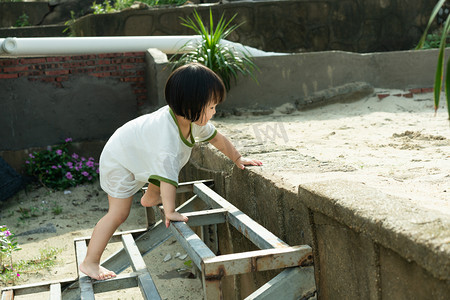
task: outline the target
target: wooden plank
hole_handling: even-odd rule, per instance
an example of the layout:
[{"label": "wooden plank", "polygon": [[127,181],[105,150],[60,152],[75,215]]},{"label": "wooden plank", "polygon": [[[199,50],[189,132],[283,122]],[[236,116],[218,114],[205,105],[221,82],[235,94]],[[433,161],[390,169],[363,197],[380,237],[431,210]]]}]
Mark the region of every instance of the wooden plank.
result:
[{"label": "wooden plank", "polygon": [[221,224],[226,222],[226,215],[228,212],[227,210],[220,208],[219,209],[215,209],[205,210],[193,212],[183,213],[183,215],[189,218],[188,222],[186,223],[190,226],[200,226],[216,224]]},{"label": "wooden plank", "polygon": [[13,300],[14,298],[14,291],[12,290],[3,290],[2,295],[2,296],[1,300]]},{"label": "wooden plank", "polygon": [[147,270],[147,269],[146,265],[138,248],[133,237],[129,234],[123,234],[122,237],[123,244],[127,253],[131,260],[131,264],[132,268],[135,272],[138,271]]},{"label": "wooden plank", "polygon": [[[137,229],[119,232],[115,232],[109,241],[109,243],[116,242],[122,242],[121,236],[124,234],[131,234],[135,239],[141,235],[149,230],[148,228],[139,228],[141,229]],[[74,242],[81,241],[86,241],[87,244],[89,244],[91,237],[92,236],[85,236],[87,237],[76,238],[75,237]]]},{"label": "wooden plank", "polygon": [[221,286],[221,282],[219,278],[212,278],[206,279],[204,275],[203,277],[203,272],[202,274],[202,281],[203,291],[204,297],[203,295],[204,300],[214,300],[223,299],[223,294]]},{"label": "wooden plank", "polygon": [[62,299],[61,292],[61,284],[59,283],[55,283],[50,285],[50,291],[49,300],[60,300]]},{"label": "wooden plank", "polygon": [[246,298],[244,300],[259,300],[282,299],[313,299],[309,297],[315,297],[316,291],[314,272],[314,267],[310,266],[304,268],[300,267],[290,268],[283,271],[278,275],[264,285]]},{"label": "wooden plank", "polygon": [[284,248],[277,248],[245,252],[241,253],[223,255],[205,259],[203,263],[203,273],[206,278],[216,278],[219,276],[224,276],[249,273],[253,272],[287,268],[302,265],[308,265],[312,264],[312,252],[311,247],[304,245],[296,246]]},{"label": "wooden plank", "polygon": [[[137,275],[136,273],[130,273],[126,274],[122,274],[117,276],[117,277],[106,280],[100,281],[93,281],[94,293],[103,293],[117,290],[130,288],[138,286]],[[68,298],[71,299],[73,298]]]},{"label": "wooden plank", "polygon": [[75,247],[77,263],[78,269],[77,269],[79,276],[79,283],[81,295],[81,299],[84,300],[91,300],[95,299],[93,287],[91,278],[84,274],[79,271],[79,267],[80,265],[83,261],[86,255],[87,251],[87,246],[85,241],[76,241],[75,243]]},{"label": "wooden plank", "polygon": [[[185,222],[171,222],[169,228],[174,235],[178,241],[187,252],[190,257],[196,266],[201,270],[201,264],[203,259],[216,256],[214,254],[205,244],[193,231]],[[162,217],[163,213],[161,209],[157,211]]]},{"label": "wooden plank", "polygon": [[287,244],[265,228],[253,220],[222,197],[202,183],[194,184],[194,193],[196,194],[206,202],[213,208],[223,208],[228,210],[228,222],[232,225],[257,246],[261,249],[288,247],[289,245]]},{"label": "wooden plank", "polygon": [[144,299],[149,300],[154,300],[161,299],[161,297],[148,271],[138,276],[138,284]]},{"label": "wooden plank", "polygon": [[65,279],[42,282],[20,285],[4,288],[3,291],[9,290],[13,290],[15,296],[21,296],[35,293],[39,293],[49,291],[49,287],[53,284],[58,283],[63,287],[67,286],[74,283],[74,282],[78,282],[78,278],[63,278]]}]

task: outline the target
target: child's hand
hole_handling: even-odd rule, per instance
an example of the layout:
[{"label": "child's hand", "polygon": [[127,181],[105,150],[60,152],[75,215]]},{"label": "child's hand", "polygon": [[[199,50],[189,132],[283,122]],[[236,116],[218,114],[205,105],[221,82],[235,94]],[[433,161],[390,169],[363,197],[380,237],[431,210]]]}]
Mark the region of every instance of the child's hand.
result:
[{"label": "child's hand", "polygon": [[262,166],[262,162],[258,160],[254,159],[243,158],[242,156],[235,160],[235,164],[241,169],[244,169],[246,165],[261,166]]}]

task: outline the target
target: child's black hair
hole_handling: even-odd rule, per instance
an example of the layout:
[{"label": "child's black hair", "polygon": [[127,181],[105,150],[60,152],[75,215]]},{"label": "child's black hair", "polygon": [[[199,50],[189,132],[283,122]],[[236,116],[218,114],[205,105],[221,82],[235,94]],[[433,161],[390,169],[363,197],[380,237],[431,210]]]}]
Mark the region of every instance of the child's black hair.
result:
[{"label": "child's black hair", "polygon": [[176,114],[194,122],[200,119],[204,108],[212,101],[214,104],[218,104],[225,100],[226,92],[223,82],[219,76],[207,67],[198,63],[191,63],[177,68],[168,78],[165,88],[165,97],[166,101],[173,111]]}]

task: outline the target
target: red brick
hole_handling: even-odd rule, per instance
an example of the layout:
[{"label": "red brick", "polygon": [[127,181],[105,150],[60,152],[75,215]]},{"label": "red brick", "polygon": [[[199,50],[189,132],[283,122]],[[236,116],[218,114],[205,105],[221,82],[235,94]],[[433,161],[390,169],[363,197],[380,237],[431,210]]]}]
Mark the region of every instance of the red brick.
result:
[{"label": "red brick", "polygon": [[66,57],[59,56],[55,57],[47,57],[46,60],[48,62],[62,62],[66,60],[68,58]]},{"label": "red brick", "polygon": [[4,72],[15,72],[28,71],[29,69],[29,67],[27,66],[15,66],[13,67],[7,67],[3,68]]},{"label": "red brick", "polygon": [[409,89],[409,92],[413,94],[420,94],[422,92],[421,89],[422,88],[416,88],[412,89]]},{"label": "red brick", "polygon": [[19,77],[19,74],[15,73],[17,74],[0,74],[0,79],[4,79],[17,78]]},{"label": "red brick", "polygon": [[15,65],[19,64],[19,60],[17,59],[0,59],[0,66],[6,66]]},{"label": "red brick", "polygon": [[145,52],[127,52],[123,53],[123,56],[144,56],[145,54]]},{"label": "red brick", "polygon": [[422,89],[422,93],[430,93],[434,92],[434,88],[422,88],[421,91]]},{"label": "red brick", "polygon": [[402,95],[400,92],[399,94],[395,94],[392,96],[401,97]]},{"label": "red brick", "polygon": [[377,94],[377,95],[379,99],[380,100],[381,100],[389,96],[391,94]]},{"label": "red brick", "polygon": [[135,69],[136,67],[135,65],[129,64],[122,64],[121,67],[123,69]]},{"label": "red brick", "polygon": [[407,93],[402,95],[404,96],[402,97],[409,98],[413,98],[413,93]]},{"label": "red brick", "polygon": [[44,58],[27,58],[25,59],[20,59],[20,63],[23,64],[33,64],[42,63],[46,63],[46,59]]},{"label": "red brick", "polygon": [[111,72],[103,72],[101,73],[93,73],[90,75],[97,77],[109,77],[111,74]]},{"label": "red brick", "polygon": [[44,71],[45,75],[49,75],[53,76],[56,75],[60,75],[69,74],[69,70],[64,70],[64,69],[62,70],[56,70]]},{"label": "red brick", "polygon": [[97,60],[97,64],[101,65],[108,64],[108,65],[111,64],[111,60],[105,59],[99,59],[101,60]]},{"label": "red brick", "polygon": [[56,78],[54,77],[43,77],[39,79],[41,80],[39,81],[48,82],[54,82]]}]

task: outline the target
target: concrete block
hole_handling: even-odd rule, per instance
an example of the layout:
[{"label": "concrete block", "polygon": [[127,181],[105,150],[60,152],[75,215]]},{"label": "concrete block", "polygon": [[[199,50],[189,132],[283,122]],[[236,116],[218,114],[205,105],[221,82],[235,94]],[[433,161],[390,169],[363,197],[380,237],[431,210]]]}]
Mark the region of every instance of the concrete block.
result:
[{"label": "concrete block", "polygon": [[380,279],[381,299],[409,300],[414,299],[419,300],[424,299],[443,300],[448,299],[450,292],[450,281],[438,280],[427,271],[421,267],[414,261],[407,261],[396,252],[384,247],[380,247],[380,256],[379,260],[380,264]]},{"label": "concrete block", "polygon": [[314,250],[318,253],[320,263],[315,265],[319,280],[318,281],[319,299],[378,299],[377,264],[377,251],[371,239],[366,235],[357,233],[349,228],[322,214],[318,213],[314,213],[314,225],[317,242],[317,246]]}]

